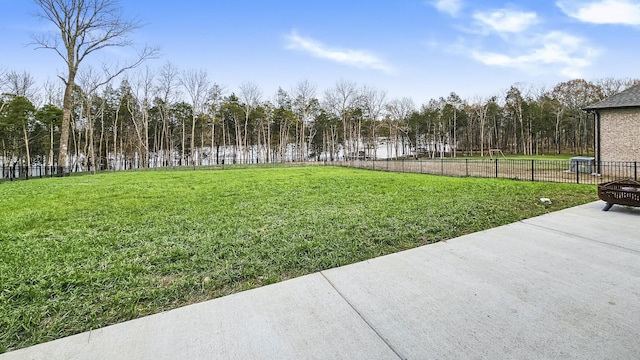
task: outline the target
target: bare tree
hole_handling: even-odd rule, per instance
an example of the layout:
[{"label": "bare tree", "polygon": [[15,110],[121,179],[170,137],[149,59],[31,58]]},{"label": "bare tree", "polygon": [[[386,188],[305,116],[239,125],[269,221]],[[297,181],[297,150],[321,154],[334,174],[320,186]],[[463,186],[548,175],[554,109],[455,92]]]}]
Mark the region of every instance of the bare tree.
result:
[{"label": "bare tree", "polygon": [[198,118],[204,111],[204,106],[207,98],[210,84],[209,83],[207,70],[201,69],[199,71],[193,70],[185,71],[181,78],[181,84],[185,89],[191,100],[192,110],[192,121],[190,145],[190,156],[192,165],[196,165],[197,157],[196,158],[195,135],[196,122]]},{"label": "bare tree", "polygon": [[[216,83],[215,83],[209,88],[209,93],[207,99],[207,105],[209,112],[211,120],[211,134],[210,132],[211,140],[211,146],[209,156],[209,164],[211,164],[211,160],[213,156],[213,151],[215,144],[215,128],[217,123],[217,119],[222,106],[223,98],[225,90],[224,87]],[[216,163],[218,162],[220,153],[216,152]],[[223,133],[223,139],[224,137],[224,131]]]},{"label": "bare tree", "polygon": [[257,107],[260,102],[262,96],[262,92],[258,86],[254,83],[250,82],[246,82],[240,85],[240,99],[243,104],[243,109],[245,116],[245,120],[243,132],[244,144],[242,144],[244,151],[244,161],[247,162],[248,158],[249,149],[248,130],[248,124],[251,112]]},{"label": "bare tree", "polygon": [[29,73],[25,71],[21,73],[14,71],[9,71],[4,77],[5,87],[7,92],[15,96],[21,96],[30,99],[30,101],[35,102],[34,99],[38,91],[34,77]]},{"label": "bare tree", "polygon": [[6,73],[7,71],[3,68],[0,67],[0,93],[2,92],[6,82]]},{"label": "bare tree", "polygon": [[455,92],[451,92],[446,100],[447,105],[450,106],[453,113],[452,120],[452,126],[450,127],[452,139],[451,146],[452,154],[454,158],[457,156],[458,140],[457,141],[458,116],[458,112],[465,106],[464,102]]},{"label": "bare tree", "polygon": [[353,108],[357,101],[359,96],[356,84],[349,81],[339,80],[332,89],[325,91],[325,106],[328,111],[336,115],[343,122],[343,156],[348,156],[353,152],[348,137],[351,128],[349,120],[349,113]]},{"label": "bare tree", "polygon": [[[54,106],[58,108],[62,108],[62,90],[59,82],[54,82],[49,80],[44,81],[43,88],[43,98],[44,106]],[[54,166],[54,130],[56,126],[55,122],[52,121],[47,124],[49,128],[49,151],[47,155],[47,162],[49,166]]]},{"label": "bare tree", "polygon": [[[33,108],[33,103],[36,103],[35,99],[38,89],[37,89],[35,80],[31,74],[25,71],[21,73],[14,71],[10,71],[3,76],[3,80],[0,81],[4,83],[4,87],[7,95],[15,100],[15,101],[23,103],[25,106]],[[21,125],[22,125],[23,138],[25,146],[27,167],[30,168],[31,164],[29,141],[28,131],[29,133],[29,122],[27,118],[25,118]],[[4,102],[0,107],[0,111],[4,105]],[[22,100],[15,98],[23,98]]]},{"label": "bare tree", "polygon": [[599,87],[600,91],[600,98],[603,99],[613,95],[617,94],[630,87],[636,85],[640,83],[640,79],[633,79],[629,78],[625,79],[618,79],[609,77],[609,78],[598,79],[593,82],[595,86]]},{"label": "bare tree", "polygon": [[[87,170],[92,171],[95,175],[97,163],[94,144],[94,121],[97,115],[93,113],[93,102],[96,97],[96,92],[101,85],[102,81],[101,74],[99,73],[91,67],[87,67],[82,71],[78,73],[78,81],[79,85],[82,90],[83,104],[84,114],[80,114],[84,119],[84,125],[86,144],[88,146],[88,150],[85,148],[83,155],[87,160]],[[99,111],[104,111],[102,106]],[[80,155],[79,151],[76,155]]]},{"label": "bare tree", "polygon": [[[480,137],[480,156],[484,158],[485,142],[485,134],[486,122],[488,117],[489,101],[487,98],[477,95],[473,99],[470,105],[470,116],[475,117],[478,121],[478,126],[477,131],[479,131]],[[491,149],[488,149],[491,155]]]},{"label": "bare tree", "polygon": [[593,143],[593,130],[589,123],[587,114],[580,109],[601,99],[600,93],[601,89],[592,83],[582,79],[575,79],[557,84],[552,91],[552,96],[559,101],[564,108],[565,115],[572,119],[574,130],[572,145],[574,152],[584,154],[591,148],[590,143]]},{"label": "bare tree", "polygon": [[365,150],[370,157],[368,153],[371,147],[373,147],[373,157],[377,159],[377,144],[376,131],[380,125],[381,116],[385,108],[385,103],[387,94],[386,91],[379,91],[373,87],[364,86],[361,91],[362,104],[364,112],[364,117],[370,121],[370,138],[369,143]]},{"label": "bare tree", "polygon": [[[58,156],[58,166],[64,166],[67,161],[67,151],[72,108],[72,91],[76,76],[81,64],[89,55],[100,50],[111,47],[124,47],[133,45],[129,35],[141,26],[137,19],[126,19],[122,13],[118,0],[33,0],[39,9],[35,16],[52,23],[57,30],[43,35],[33,35],[35,47],[52,50],[63,59],[67,67],[66,76],[59,76],[65,85],[63,101],[63,115],[61,129],[60,149]],[[113,68],[103,67],[108,74],[105,83],[127,70],[138,66],[145,60],[156,56],[158,51],[154,48],[145,46],[132,61],[127,64]]]},{"label": "bare tree", "polygon": [[3,110],[6,105],[6,101],[2,101],[5,95],[4,96],[5,90],[5,85],[7,81],[6,76],[6,72],[7,71],[2,68],[0,68],[0,112]]},{"label": "bare tree", "polygon": [[[132,117],[132,121],[137,139],[137,150],[139,158],[141,159],[140,164],[143,168],[149,167],[150,159],[149,136],[149,112],[154,90],[153,86],[154,78],[154,74],[148,66],[138,71],[132,84],[132,91],[134,94],[135,106],[132,107],[137,110],[131,112]],[[134,105],[128,103],[129,106]]]},{"label": "bare tree", "polygon": [[[162,121],[161,147],[166,151],[163,155],[163,160],[166,166],[173,164],[173,148],[170,134],[169,121],[169,112],[170,104],[174,102],[179,95],[180,74],[178,68],[168,61],[161,69],[158,76],[158,86],[157,90],[160,104],[159,108]],[[167,162],[171,157],[171,163]]]},{"label": "bare tree", "polygon": [[297,144],[299,148],[299,157],[302,162],[308,157],[307,144],[311,142],[312,136],[306,137],[306,124],[310,121],[309,117],[312,112],[316,93],[316,85],[312,84],[307,80],[302,81],[298,82],[292,93],[294,98],[293,106],[299,123],[300,128],[299,132],[296,130],[298,140]]},{"label": "bare tree", "polygon": [[281,161],[286,160],[287,147],[289,143],[290,126],[295,122],[292,107],[292,101],[288,93],[280,87],[274,96],[274,103],[277,120],[279,126],[278,135],[278,147],[277,154],[280,160]]},{"label": "bare tree", "polygon": [[44,82],[43,87],[44,103],[54,105],[61,108],[62,106],[62,95],[63,91],[58,82],[54,82],[49,79]]},{"label": "bare tree", "polygon": [[261,119],[261,124],[263,136],[264,152],[265,158],[265,163],[271,162],[271,127],[274,121],[275,109],[273,105],[270,101],[266,101],[262,104],[263,114],[264,115]]},{"label": "bare tree", "polygon": [[[395,157],[397,158],[400,152],[399,148],[401,133],[405,133],[408,131],[407,124],[407,120],[416,107],[410,98],[405,97],[401,99],[395,99],[387,104],[386,108],[389,114],[389,118],[390,122],[389,127],[390,137],[387,142],[388,156],[390,157],[392,152],[390,148],[391,138],[393,138]],[[404,146],[402,151],[404,154]]]}]

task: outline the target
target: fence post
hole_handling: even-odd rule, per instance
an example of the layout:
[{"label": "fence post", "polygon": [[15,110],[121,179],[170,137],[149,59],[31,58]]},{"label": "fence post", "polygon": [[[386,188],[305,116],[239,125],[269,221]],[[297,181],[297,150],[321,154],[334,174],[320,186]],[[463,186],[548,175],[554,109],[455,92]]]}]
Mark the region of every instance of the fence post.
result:
[{"label": "fence post", "polygon": [[466,177],[469,177],[468,160],[470,159],[465,159],[465,171]]},{"label": "fence post", "polygon": [[495,178],[498,178],[498,160],[496,157],[495,162]]},{"label": "fence post", "polygon": [[535,180],[535,161],[533,158],[531,161],[531,181],[534,182]]},{"label": "fence post", "polygon": [[637,166],[638,164],[636,160],[634,163],[634,180],[637,181],[638,181],[637,170]]},{"label": "fence post", "polygon": [[579,173],[580,173],[579,168],[579,164],[577,164],[576,167],[576,184],[580,184]]},{"label": "fence post", "polygon": [[405,158],[403,158],[402,161],[402,172],[405,172]]}]

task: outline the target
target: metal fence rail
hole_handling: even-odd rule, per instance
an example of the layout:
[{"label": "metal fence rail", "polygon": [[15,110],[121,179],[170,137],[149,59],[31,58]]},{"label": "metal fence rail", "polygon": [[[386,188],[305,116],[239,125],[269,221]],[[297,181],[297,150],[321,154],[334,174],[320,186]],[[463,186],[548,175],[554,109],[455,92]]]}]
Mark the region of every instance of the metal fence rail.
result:
[{"label": "metal fence rail", "polygon": [[532,160],[498,159],[489,160],[473,159],[428,159],[408,160],[359,160],[341,161],[330,163],[334,165],[375,170],[427,174],[458,177],[500,178],[528,181],[586,184],[595,184],[618,179],[638,179],[638,162],[600,162],[600,174],[579,171],[570,171],[570,160]]},{"label": "metal fence rail", "polygon": [[0,181],[28,180],[28,179],[49,177],[64,176],[69,176],[71,173],[69,168],[61,168],[53,166],[37,165],[32,165],[31,167],[12,165],[14,166],[9,166],[3,165],[1,168],[0,177]]},{"label": "metal fence rail", "polygon": [[[0,182],[45,178],[77,176],[94,174],[93,170],[80,170],[75,167],[61,167],[38,165],[34,165],[28,168],[25,166],[0,166]],[[299,167],[319,165],[325,165],[321,162],[272,162],[268,163],[259,163],[245,164],[241,163],[235,164],[231,164],[184,166],[162,166],[147,168],[136,168],[124,170],[99,170],[94,173],[108,173],[126,171],[126,172],[145,171],[183,171],[206,170],[225,170],[251,168],[272,168]]]},{"label": "metal fence rail", "polygon": [[[596,184],[621,179],[632,179],[638,181],[638,162],[600,162],[600,174],[577,171],[570,171],[571,165],[569,160],[555,160],[477,159],[407,159],[391,160],[353,160],[317,162],[279,162],[255,164],[242,164],[187,166],[160,167],[149,169],[123,170],[127,171],[172,170],[178,171],[195,170],[223,170],[227,169],[289,167],[328,165],[385,171],[428,174],[459,177],[501,178],[540,182],[552,182],[586,184]],[[3,166],[0,173],[0,182],[38,178],[83,175],[92,172],[73,172],[74,169],[39,165],[34,165],[29,168],[16,166],[7,167]],[[100,172],[114,172],[108,170]]]}]

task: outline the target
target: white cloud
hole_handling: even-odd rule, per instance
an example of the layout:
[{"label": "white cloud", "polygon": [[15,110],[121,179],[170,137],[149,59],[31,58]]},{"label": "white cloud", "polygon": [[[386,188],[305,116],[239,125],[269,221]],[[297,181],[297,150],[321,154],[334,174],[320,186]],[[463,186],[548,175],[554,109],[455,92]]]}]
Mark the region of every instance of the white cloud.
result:
[{"label": "white cloud", "polygon": [[534,12],[523,12],[504,9],[499,9],[488,12],[476,12],[473,16],[482,26],[500,33],[514,33],[521,32],[533,25],[539,22],[537,14]]},{"label": "white cloud", "polygon": [[584,39],[566,33],[554,31],[536,39],[533,49],[523,50],[521,54],[507,54],[488,51],[474,50],[470,53],[472,58],[486,65],[517,68],[529,71],[542,72],[555,72],[570,78],[577,78],[582,76],[583,69],[591,65],[593,59],[598,55],[598,51],[588,45]]},{"label": "white cloud", "polygon": [[450,14],[451,16],[455,16],[459,13],[463,6],[462,0],[437,0],[431,4],[438,10],[442,12]]},{"label": "white cloud", "polygon": [[601,0],[597,1],[586,2],[566,1],[559,1],[555,4],[566,14],[583,22],[599,24],[607,24],[640,25],[640,2],[631,0]]},{"label": "white cloud", "polygon": [[327,59],[336,62],[360,68],[367,68],[382,71],[386,73],[394,73],[394,68],[378,57],[364,50],[342,49],[334,49],[313,39],[300,36],[294,31],[285,37],[288,39],[287,49],[300,50],[310,54],[315,57],[323,59]]}]

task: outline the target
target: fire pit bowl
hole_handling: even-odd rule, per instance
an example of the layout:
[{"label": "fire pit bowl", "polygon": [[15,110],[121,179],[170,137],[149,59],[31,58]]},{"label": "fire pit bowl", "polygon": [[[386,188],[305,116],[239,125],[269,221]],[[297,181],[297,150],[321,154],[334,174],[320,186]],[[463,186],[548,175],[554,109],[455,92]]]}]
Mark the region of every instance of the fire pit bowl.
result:
[{"label": "fire pit bowl", "polygon": [[640,207],[640,182],[629,179],[623,179],[599,184],[598,187],[598,197],[607,203],[603,211],[607,211],[614,205],[620,205]]}]

